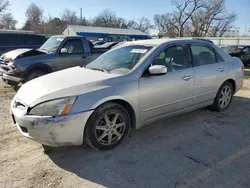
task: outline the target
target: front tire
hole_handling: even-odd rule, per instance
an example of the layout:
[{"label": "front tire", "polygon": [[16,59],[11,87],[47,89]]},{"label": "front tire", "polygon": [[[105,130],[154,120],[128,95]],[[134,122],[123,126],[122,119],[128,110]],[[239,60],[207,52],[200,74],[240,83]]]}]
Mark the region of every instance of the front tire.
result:
[{"label": "front tire", "polygon": [[213,104],[211,107],[212,110],[219,112],[226,110],[230,105],[232,101],[233,93],[233,87],[231,83],[227,81],[221,86],[217,94]]},{"label": "front tire", "polygon": [[24,80],[25,83],[29,81],[44,75],[47,73],[41,70],[34,70],[29,73],[28,74]]},{"label": "front tire", "polygon": [[97,108],[93,113],[87,122],[85,129],[84,137],[87,144],[94,149],[100,151],[113,149],[117,146],[125,139],[129,132],[131,124],[130,116],[129,115],[125,108],[118,104],[111,102],[109,102]]}]

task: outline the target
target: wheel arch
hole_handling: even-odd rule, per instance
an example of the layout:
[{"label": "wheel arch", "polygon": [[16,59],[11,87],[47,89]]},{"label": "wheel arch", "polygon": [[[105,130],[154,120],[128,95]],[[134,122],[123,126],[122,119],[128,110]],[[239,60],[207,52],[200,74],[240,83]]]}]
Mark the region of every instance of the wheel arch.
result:
[{"label": "wheel arch", "polygon": [[236,83],[234,79],[230,78],[231,79],[227,79],[225,82],[224,81],[222,85],[227,82],[231,83],[233,87],[233,93],[235,93],[236,89]]},{"label": "wheel arch", "polygon": [[25,76],[29,74],[31,71],[36,70],[42,70],[46,72],[46,73],[50,73],[53,72],[52,68],[46,64],[40,63],[39,64],[35,64],[31,66],[26,70],[24,74]]},{"label": "wheel arch", "polygon": [[93,109],[95,109],[103,105],[104,105],[109,102],[117,103],[118,104],[125,108],[125,110],[129,113],[131,120],[131,128],[136,128],[136,117],[135,110],[131,104],[126,100],[120,97],[115,97],[117,98],[110,98],[104,99],[99,102],[95,104]]}]

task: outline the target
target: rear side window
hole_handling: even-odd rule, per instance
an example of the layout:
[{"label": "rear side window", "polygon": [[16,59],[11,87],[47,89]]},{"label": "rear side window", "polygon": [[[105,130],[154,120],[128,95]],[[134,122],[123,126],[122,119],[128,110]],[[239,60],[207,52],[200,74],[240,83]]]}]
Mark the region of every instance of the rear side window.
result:
[{"label": "rear side window", "polygon": [[200,66],[211,64],[217,63],[216,55],[214,49],[203,45],[191,45],[191,50],[193,57],[193,64],[195,67]]}]

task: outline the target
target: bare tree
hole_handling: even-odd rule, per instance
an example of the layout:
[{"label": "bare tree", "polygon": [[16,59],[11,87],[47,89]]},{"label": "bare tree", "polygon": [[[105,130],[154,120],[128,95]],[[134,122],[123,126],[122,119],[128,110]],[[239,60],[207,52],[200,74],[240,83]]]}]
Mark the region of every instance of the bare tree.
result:
[{"label": "bare tree", "polygon": [[61,19],[63,21],[67,23],[68,24],[76,24],[77,20],[76,12],[68,9],[65,9],[62,14]]},{"label": "bare tree", "polygon": [[179,37],[183,37],[185,26],[191,17],[195,12],[196,11],[204,6],[204,0],[184,0],[184,3],[183,0],[173,0],[172,2],[174,6],[175,6],[177,10],[172,14],[172,19],[170,22],[171,25],[175,27],[178,31],[179,34],[178,35]]},{"label": "bare tree", "polygon": [[155,24],[161,34],[173,37],[177,36],[181,37],[186,36],[195,36],[199,37],[206,36],[220,36],[224,34],[226,30],[230,29],[234,25],[232,25],[236,18],[236,14],[227,12],[225,6],[225,0],[174,0],[173,3],[176,9],[173,13],[169,13],[160,15],[155,15],[154,20]]},{"label": "bare tree", "polygon": [[39,7],[34,3],[30,4],[26,11],[26,14],[25,14],[28,21],[29,21],[34,24],[37,23],[41,23],[43,19],[43,9]]},{"label": "bare tree", "polygon": [[7,9],[10,5],[9,0],[0,0],[0,13],[1,13],[7,10]]},{"label": "bare tree", "polygon": [[154,17],[155,26],[159,31],[159,36],[163,37],[164,36],[170,37],[174,37],[178,36],[178,31],[176,27],[173,23],[173,21],[172,14],[169,13],[165,14],[161,14],[163,15],[157,14]]},{"label": "bare tree", "polygon": [[15,29],[16,23],[17,25],[17,20],[14,19],[11,13],[4,13],[1,17],[0,23],[0,27],[6,29]]},{"label": "bare tree", "polygon": [[234,13],[227,13],[227,12],[225,8],[225,0],[209,0],[203,8],[196,13],[194,13],[191,17],[191,19],[193,31],[192,35],[195,36],[221,36],[228,30],[233,27],[233,23],[236,19],[237,15]]},{"label": "bare tree", "polygon": [[127,27],[130,28],[137,29],[143,32],[148,33],[149,33],[150,29],[154,28],[153,27],[153,26],[148,18],[144,17],[139,18],[138,20],[134,21],[135,20],[131,20],[127,23]]},{"label": "bare tree", "polygon": [[32,5],[31,3],[27,9],[25,14],[27,19],[27,23],[30,23],[26,25],[29,26],[32,27],[27,29],[32,30],[36,32],[40,33],[44,32],[43,13],[43,9],[39,7],[34,3],[32,3]]},{"label": "bare tree", "polygon": [[108,9],[106,9],[100,13],[96,18],[94,18],[92,25],[95,26],[106,27],[123,28],[127,28],[127,24],[125,19],[123,18],[117,17],[116,13]]}]

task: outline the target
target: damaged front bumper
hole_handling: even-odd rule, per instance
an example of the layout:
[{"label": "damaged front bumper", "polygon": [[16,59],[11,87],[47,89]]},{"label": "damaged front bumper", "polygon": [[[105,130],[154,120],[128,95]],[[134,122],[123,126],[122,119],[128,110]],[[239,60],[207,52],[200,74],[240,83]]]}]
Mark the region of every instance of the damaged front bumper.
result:
[{"label": "damaged front bumper", "polygon": [[0,76],[1,78],[6,84],[13,85],[20,83],[22,81],[22,77],[17,73],[14,73],[13,70],[8,67],[4,65],[1,65],[0,68]]},{"label": "damaged front bumper", "polygon": [[64,146],[75,145],[79,145],[83,144],[84,129],[87,121],[93,111],[89,111],[76,114],[63,116],[53,117],[45,117],[37,116],[25,115],[24,111],[17,108],[11,107],[11,111],[13,120],[22,134],[23,135],[28,138],[42,144],[55,147]]}]

